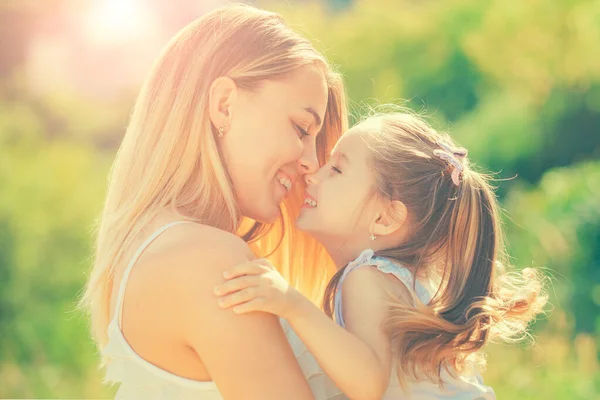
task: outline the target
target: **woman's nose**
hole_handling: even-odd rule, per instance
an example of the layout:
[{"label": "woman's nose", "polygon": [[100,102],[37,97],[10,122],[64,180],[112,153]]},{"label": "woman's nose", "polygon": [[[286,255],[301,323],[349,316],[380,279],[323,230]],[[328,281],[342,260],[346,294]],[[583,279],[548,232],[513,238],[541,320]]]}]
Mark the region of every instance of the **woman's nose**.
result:
[{"label": "woman's nose", "polygon": [[319,164],[316,152],[316,147],[314,143],[310,145],[305,146],[304,150],[299,160],[298,159],[300,174],[313,174],[318,170]]}]

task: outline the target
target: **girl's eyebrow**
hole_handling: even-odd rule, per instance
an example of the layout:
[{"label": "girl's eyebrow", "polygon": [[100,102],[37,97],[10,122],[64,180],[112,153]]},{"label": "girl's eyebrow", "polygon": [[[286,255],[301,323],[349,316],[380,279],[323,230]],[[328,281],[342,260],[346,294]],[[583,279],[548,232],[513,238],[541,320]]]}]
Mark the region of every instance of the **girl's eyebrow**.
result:
[{"label": "girl's eyebrow", "polygon": [[331,153],[331,157],[330,161],[344,162],[344,164],[348,164],[349,162],[349,160],[346,154],[340,151],[334,151]]}]

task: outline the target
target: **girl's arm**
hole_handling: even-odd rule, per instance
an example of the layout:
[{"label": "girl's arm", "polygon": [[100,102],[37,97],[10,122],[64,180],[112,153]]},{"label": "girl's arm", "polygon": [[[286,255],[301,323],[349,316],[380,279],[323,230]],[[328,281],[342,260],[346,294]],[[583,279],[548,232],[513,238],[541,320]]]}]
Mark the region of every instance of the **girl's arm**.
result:
[{"label": "girl's arm", "polygon": [[353,399],[381,399],[389,383],[391,360],[388,339],[382,330],[381,325],[386,315],[386,307],[382,297],[380,274],[374,268],[361,267],[348,274],[342,285],[343,297],[343,313],[346,329],[338,325],[304,296],[287,320],[317,360],[325,372],[347,396]]},{"label": "girl's arm", "polygon": [[339,326],[311,302],[286,283],[273,267],[263,260],[237,266],[230,270],[229,281],[214,291],[221,296],[220,303],[221,307],[233,307],[235,313],[243,313],[253,311],[267,311],[286,319],[319,363],[325,372],[347,396],[353,399],[378,399],[382,397],[388,385],[391,367],[391,354],[388,338],[382,330],[381,325],[387,315],[388,302],[385,297],[385,291],[398,291],[398,281],[394,282],[375,268],[367,266],[358,268],[347,275],[342,286],[343,296],[343,313],[346,329]]}]

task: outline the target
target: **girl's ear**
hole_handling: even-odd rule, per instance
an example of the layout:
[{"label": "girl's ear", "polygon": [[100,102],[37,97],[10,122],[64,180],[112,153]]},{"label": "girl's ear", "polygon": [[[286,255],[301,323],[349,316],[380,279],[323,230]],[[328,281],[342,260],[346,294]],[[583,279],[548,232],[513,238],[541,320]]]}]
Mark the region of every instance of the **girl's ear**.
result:
[{"label": "girl's ear", "polygon": [[376,215],[372,225],[372,233],[376,236],[385,236],[396,232],[403,227],[407,219],[407,209],[405,204],[401,201],[393,200],[382,206],[381,210]]}]

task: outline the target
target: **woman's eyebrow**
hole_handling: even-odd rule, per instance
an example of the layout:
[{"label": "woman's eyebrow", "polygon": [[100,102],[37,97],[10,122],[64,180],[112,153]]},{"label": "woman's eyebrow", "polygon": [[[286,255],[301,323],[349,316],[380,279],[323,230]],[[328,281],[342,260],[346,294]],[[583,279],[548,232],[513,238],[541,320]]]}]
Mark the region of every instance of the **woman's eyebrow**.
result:
[{"label": "woman's eyebrow", "polygon": [[317,126],[320,126],[322,121],[322,119],[316,111],[311,107],[307,107],[303,109],[305,110],[305,111],[312,115],[315,121]]}]

